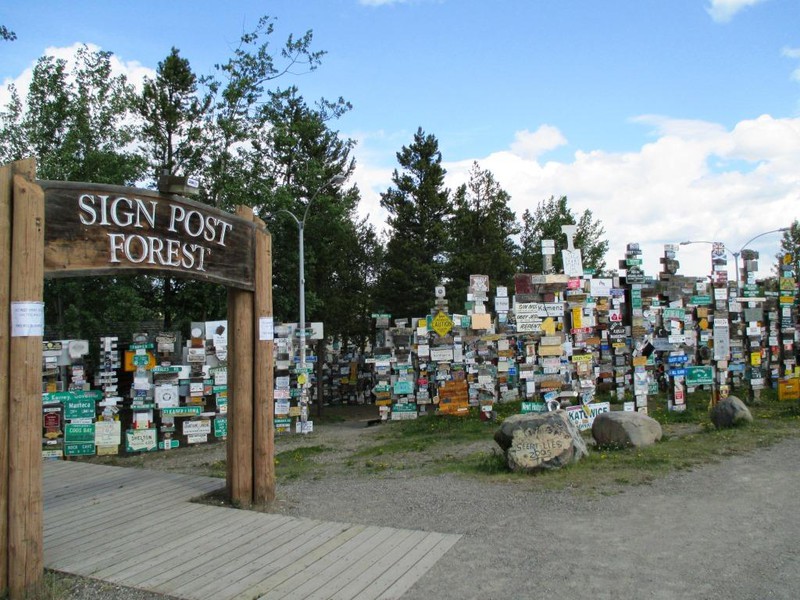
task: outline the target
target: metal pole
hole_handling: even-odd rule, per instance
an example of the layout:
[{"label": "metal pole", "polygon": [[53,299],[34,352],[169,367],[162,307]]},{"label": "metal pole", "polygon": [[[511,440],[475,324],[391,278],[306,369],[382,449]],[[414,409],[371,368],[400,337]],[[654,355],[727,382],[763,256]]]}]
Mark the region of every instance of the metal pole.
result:
[{"label": "metal pole", "polygon": [[[282,209],[278,212],[284,212],[290,215],[298,225],[299,263],[298,271],[299,275],[298,287],[299,303],[299,341],[300,347],[299,368],[300,372],[298,376],[302,376],[304,381],[300,386],[300,393],[301,423],[306,423],[308,415],[308,376],[306,372],[306,331],[305,298],[304,249],[304,227],[311,205],[319,193],[329,185],[340,183],[345,180],[344,176],[337,174],[317,189],[307,202],[302,220],[289,210]],[[301,425],[302,432],[306,433],[305,426]],[[316,400],[321,403],[321,397]]]},{"label": "metal pole", "polygon": [[[305,304],[305,299],[304,254],[304,228],[305,216],[302,222],[298,221],[299,241],[299,320],[300,366],[301,372],[305,378],[306,356],[306,349],[305,345],[306,341]],[[301,386],[301,403],[305,404],[307,400],[307,392],[306,381]],[[306,417],[308,412],[303,412],[301,417]]]}]

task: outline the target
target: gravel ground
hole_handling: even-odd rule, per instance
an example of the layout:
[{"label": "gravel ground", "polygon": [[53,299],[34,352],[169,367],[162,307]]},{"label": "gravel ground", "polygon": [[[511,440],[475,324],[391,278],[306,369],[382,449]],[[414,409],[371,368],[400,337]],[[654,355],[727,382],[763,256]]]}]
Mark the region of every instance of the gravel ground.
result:
[{"label": "gravel ground", "polygon": [[[648,485],[629,487],[620,493],[607,496],[565,491],[536,491],[520,483],[490,484],[458,476],[414,476],[404,471],[387,471],[367,476],[332,467],[323,478],[295,480],[279,484],[275,512],[311,518],[462,534],[461,540],[403,596],[403,600],[540,598],[553,595],[562,600],[590,598],[710,599],[739,600],[800,598],[800,563],[796,540],[800,538],[800,520],[795,516],[800,505],[800,479],[797,475],[800,437],[793,437],[771,448],[724,459],[721,463],[671,474]],[[362,421],[318,426],[313,434],[276,439],[277,452],[303,445],[325,445],[334,457],[356,448],[364,436],[379,435],[385,426],[365,427]],[[156,600],[160,596],[75,577],[73,590],[63,598],[87,599]],[[224,445],[187,452],[180,470],[197,468],[224,457]],[[154,460],[147,467],[178,470],[171,462]]]}]

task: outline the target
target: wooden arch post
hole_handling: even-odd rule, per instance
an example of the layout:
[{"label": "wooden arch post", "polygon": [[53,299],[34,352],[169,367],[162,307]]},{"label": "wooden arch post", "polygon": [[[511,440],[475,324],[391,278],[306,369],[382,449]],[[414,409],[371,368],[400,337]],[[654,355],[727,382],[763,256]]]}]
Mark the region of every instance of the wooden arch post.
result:
[{"label": "wooden arch post", "polygon": [[35,161],[29,160],[3,166],[0,181],[0,314],[2,321],[0,325],[0,509],[2,513],[0,536],[0,590],[7,591],[11,600],[32,596],[41,585],[43,574],[43,521],[41,443],[41,366],[44,317],[42,300],[43,292],[44,198],[41,188],[31,182],[35,169]]},{"label": "wooden arch post", "polygon": [[181,197],[133,188],[72,182],[34,181],[36,161],[28,160],[0,167],[0,595],[7,592],[11,600],[31,596],[41,584],[44,566],[41,437],[41,372],[44,311],[42,302],[44,277],[112,275],[124,270],[152,275],[166,273],[226,285],[229,289],[229,413],[227,490],[232,501],[242,506],[274,499],[273,351],[271,236],[251,208],[239,206],[235,215]]}]

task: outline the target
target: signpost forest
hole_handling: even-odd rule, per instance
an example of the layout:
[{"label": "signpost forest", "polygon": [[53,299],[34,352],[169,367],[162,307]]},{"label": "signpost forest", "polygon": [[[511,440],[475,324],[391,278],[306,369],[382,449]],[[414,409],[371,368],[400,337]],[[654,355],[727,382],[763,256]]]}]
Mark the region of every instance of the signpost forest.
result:
[{"label": "signpost forest", "polygon": [[[6,592],[12,600],[34,595],[43,577],[42,424],[42,341],[44,330],[43,278],[112,275],[122,271],[154,275],[168,274],[225,285],[228,289],[229,352],[228,356],[227,489],[231,501],[244,505],[265,503],[274,497],[274,466],[272,388],[273,371],[271,236],[249,206],[238,206],[235,215],[174,195],[117,186],[35,180],[36,161],[29,159],[0,167],[0,411],[0,595]],[[75,454],[81,455],[82,444],[93,446],[94,424],[73,425],[67,433]],[[71,414],[81,413],[79,398],[70,407]]]}]

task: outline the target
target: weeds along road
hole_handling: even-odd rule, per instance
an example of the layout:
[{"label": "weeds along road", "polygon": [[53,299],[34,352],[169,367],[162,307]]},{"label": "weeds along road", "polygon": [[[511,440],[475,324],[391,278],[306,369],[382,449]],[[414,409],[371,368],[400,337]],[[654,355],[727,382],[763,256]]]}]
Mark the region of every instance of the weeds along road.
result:
[{"label": "weeds along road", "polygon": [[723,458],[721,462],[671,474],[648,485],[632,486],[612,495],[533,491],[514,484],[491,485],[459,476],[414,476],[397,473],[367,478],[327,478],[284,482],[280,486],[281,512],[323,519],[463,534],[462,539],[404,596],[403,600],[552,598],[566,599],[711,599],[740,600],[800,598],[800,480],[799,474],[800,437],[794,435],[777,445],[745,454]]}]

